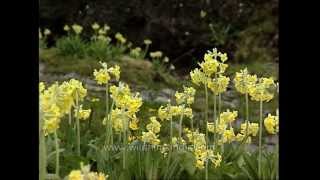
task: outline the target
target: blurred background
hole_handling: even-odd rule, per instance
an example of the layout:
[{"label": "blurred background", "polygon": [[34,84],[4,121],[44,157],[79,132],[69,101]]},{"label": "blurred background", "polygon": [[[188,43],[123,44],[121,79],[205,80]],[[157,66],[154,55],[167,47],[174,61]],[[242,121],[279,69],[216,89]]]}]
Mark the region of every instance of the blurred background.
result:
[{"label": "blurred background", "polygon": [[253,66],[259,69],[262,63],[277,69],[278,55],[278,0],[159,0],[155,1],[149,0],[40,0],[40,28],[48,28],[52,31],[52,35],[48,40],[48,46],[53,46],[58,38],[66,34],[63,30],[63,25],[77,23],[84,27],[83,36],[90,37],[90,27],[95,22],[102,24],[107,24],[111,27],[110,33],[120,32],[135,45],[143,45],[143,40],[147,38],[153,40],[149,50],[152,51],[160,50],[170,59],[170,63],[174,64],[177,70],[181,74],[186,74],[195,67],[206,51],[215,47],[228,54],[229,58],[229,63],[254,64]]}]

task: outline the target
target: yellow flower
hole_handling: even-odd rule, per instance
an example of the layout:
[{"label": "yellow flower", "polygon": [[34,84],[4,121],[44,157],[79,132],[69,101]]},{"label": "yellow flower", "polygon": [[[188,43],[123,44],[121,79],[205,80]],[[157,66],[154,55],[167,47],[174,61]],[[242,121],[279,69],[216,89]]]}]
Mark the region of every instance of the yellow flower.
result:
[{"label": "yellow flower", "polygon": [[44,82],[40,82],[39,85],[39,91],[40,93],[44,91],[45,87],[45,86]]},{"label": "yellow flower", "polygon": [[141,48],[140,47],[136,47],[136,48],[130,50],[130,55],[131,55],[137,58],[138,57],[139,57],[141,52]]},{"label": "yellow flower", "polygon": [[99,24],[95,22],[96,23],[92,24],[92,29],[97,30],[101,27],[100,26]]},{"label": "yellow flower", "polygon": [[108,73],[105,69],[99,69],[99,70],[98,72],[95,68],[93,75],[95,76],[95,79],[99,85],[106,84],[107,84],[110,79],[110,77]]},{"label": "yellow flower", "polygon": [[159,140],[157,135],[153,132],[151,131],[147,131],[149,132],[142,132],[142,135],[141,140],[144,142],[149,143],[154,145],[158,145],[160,142],[160,140]]},{"label": "yellow flower", "polygon": [[44,35],[47,36],[51,34],[51,31],[50,30],[46,28],[44,31]]},{"label": "yellow flower", "polygon": [[155,133],[156,134],[160,132],[161,124],[157,121],[155,116],[151,117],[150,118],[151,123],[149,123],[146,127],[148,131],[151,131]]},{"label": "yellow flower", "polygon": [[214,160],[213,158],[212,162],[215,168],[218,168],[216,167],[220,166],[222,160],[222,156],[218,153],[215,155],[214,156]]},{"label": "yellow flower", "polygon": [[200,17],[203,18],[207,15],[206,11],[201,10],[200,13]]},{"label": "yellow flower", "polygon": [[191,79],[194,84],[199,85],[200,85],[200,83],[206,84],[204,83],[208,82],[206,80],[205,74],[202,72],[197,68],[195,69],[194,70],[190,72]]},{"label": "yellow flower", "polygon": [[115,65],[115,66],[108,69],[108,73],[109,71],[110,73],[111,74],[115,77],[117,81],[120,79],[120,67],[117,65]]},{"label": "yellow flower", "polygon": [[267,115],[269,116],[264,119],[264,125],[268,133],[272,134],[276,134],[279,130],[279,117],[277,116],[273,116],[270,114]]},{"label": "yellow flower", "polygon": [[168,112],[168,107],[166,107],[160,106],[158,110],[158,116],[161,121],[165,120],[169,120],[170,116],[170,114]]},{"label": "yellow flower", "polygon": [[236,111],[234,111],[230,112],[228,108],[226,112],[222,112],[220,115],[220,121],[224,122],[225,123],[229,123],[235,121],[236,117],[238,116],[238,112]]},{"label": "yellow flower", "polygon": [[69,81],[69,85],[72,87],[73,91],[73,94],[72,92],[74,99],[78,98],[79,101],[82,101],[87,94],[87,90],[83,87],[82,82],[79,81],[74,79],[72,79]]},{"label": "yellow flower", "polygon": [[135,136],[130,135],[128,138],[128,142],[131,142],[137,139],[137,137]]},{"label": "yellow flower", "polygon": [[259,82],[254,85],[256,86],[250,87],[249,91],[249,95],[250,95],[252,100],[257,101],[266,101],[266,102],[270,101],[273,97],[273,93],[270,92],[270,88],[273,87],[275,87],[275,84],[272,78],[261,78],[257,81]]},{"label": "yellow flower", "polygon": [[219,77],[212,80],[208,82],[208,89],[209,87],[211,91],[216,95],[221,94],[219,93],[225,92],[229,83],[230,80],[231,79],[225,76],[220,75]]},{"label": "yellow flower", "polygon": [[121,44],[123,44],[127,41],[126,40],[121,33],[117,33],[116,32],[115,37]]},{"label": "yellow flower", "polygon": [[144,44],[148,45],[152,44],[152,41],[148,39],[145,39],[144,42]]},{"label": "yellow flower", "polygon": [[67,25],[65,25],[63,29],[65,29],[63,30],[68,32],[70,29],[71,28]]},{"label": "yellow flower", "polygon": [[77,24],[73,24],[72,27],[72,28],[76,34],[80,34],[82,32],[83,28],[83,27]]},{"label": "yellow flower", "polygon": [[[256,136],[259,130],[259,126],[258,123],[252,123],[248,122],[248,135]],[[246,123],[242,123],[240,127],[241,129],[241,131],[239,131],[243,134],[247,134],[246,133],[247,124]]]},{"label": "yellow flower", "polygon": [[240,70],[240,72],[236,72],[236,75],[234,79],[235,86],[236,90],[242,94],[250,93],[249,92],[249,90],[253,87],[254,87],[257,81],[257,76],[255,75],[250,75],[247,70],[247,68]]},{"label": "yellow flower", "polygon": [[82,109],[82,105],[80,105],[78,114],[76,108],[75,111],[75,117],[77,117],[81,120],[85,120],[88,119],[91,113],[91,109],[86,110]]},{"label": "yellow flower", "polygon": [[122,132],[124,129],[124,124],[126,124],[128,122],[128,118],[125,113],[123,113],[120,109],[116,108],[118,109],[113,109],[111,112],[112,126],[115,130],[117,132]]},{"label": "yellow flower", "polygon": [[217,72],[219,64],[217,60],[208,58],[206,57],[207,53],[205,56],[205,61],[203,61],[203,62],[199,64],[203,71],[206,75],[206,76],[210,77],[213,73]]},{"label": "yellow flower", "polygon": [[150,57],[153,58],[161,58],[163,54],[162,53],[161,51],[157,51],[153,52],[150,52]]},{"label": "yellow flower", "polygon": [[132,130],[138,130],[139,128],[138,123],[139,121],[136,117],[135,115],[133,118],[129,123],[129,128]]},{"label": "yellow flower", "polygon": [[195,167],[201,170],[202,169],[204,169],[204,161],[200,160],[202,159],[197,159],[196,162]]},{"label": "yellow flower", "polygon": [[184,92],[182,93],[176,92],[175,95],[177,104],[182,104],[187,103],[185,104],[191,105],[194,101],[195,89],[192,87],[184,87]]},{"label": "yellow flower", "polygon": [[235,140],[236,137],[234,133],[233,128],[228,129],[230,130],[224,130],[222,140],[223,143],[230,143]]},{"label": "yellow flower", "polygon": [[68,180],[82,180],[82,176],[83,177],[80,170],[73,170],[73,172],[72,170],[68,176]]}]

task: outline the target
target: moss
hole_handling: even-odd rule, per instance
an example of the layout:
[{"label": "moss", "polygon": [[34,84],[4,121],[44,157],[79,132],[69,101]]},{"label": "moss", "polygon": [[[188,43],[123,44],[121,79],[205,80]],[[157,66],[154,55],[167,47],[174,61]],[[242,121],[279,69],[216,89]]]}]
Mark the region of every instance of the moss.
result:
[{"label": "moss", "polygon": [[[159,89],[167,87],[174,88],[179,86],[182,84],[175,77],[168,73],[163,74],[160,80],[156,80],[157,74],[154,70],[152,65],[149,61],[129,58],[130,57],[124,56],[118,61],[111,61],[107,63],[114,64],[118,64],[121,69],[121,80],[127,83],[132,86],[151,89]],[[92,76],[92,72],[96,69],[101,68],[98,60],[91,57],[84,57],[82,60],[72,56],[63,56],[59,55],[57,49],[53,48],[49,49],[40,49],[39,58],[40,56],[40,61],[44,63],[46,68],[44,73],[57,74],[77,73],[82,76]]]}]

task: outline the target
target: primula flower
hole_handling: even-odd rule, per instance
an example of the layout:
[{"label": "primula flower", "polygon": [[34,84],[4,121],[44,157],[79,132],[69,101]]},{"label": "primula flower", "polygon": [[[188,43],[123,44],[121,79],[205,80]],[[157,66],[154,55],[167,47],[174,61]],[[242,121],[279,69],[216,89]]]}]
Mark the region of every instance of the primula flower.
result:
[{"label": "primula flower", "polygon": [[275,84],[272,78],[260,78],[256,84],[254,86],[250,87],[249,91],[249,95],[250,95],[252,100],[257,101],[264,101],[269,102],[274,97],[273,93],[270,92],[271,87],[275,87]]},{"label": "primula flower", "polygon": [[136,117],[135,115],[133,118],[129,123],[129,127],[131,130],[135,130],[134,131],[139,129],[138,123],[139,121]]},{"label": "primula flower", "polygon": [[235,140],[235,136],[236,137],[234,133],[233,128],[231,128],[227,130],[224,130],[222,140],[223,143],[230,143]]},{"label": "primula flower", "polygon": [[44,35],[47,36],[51,34],[51,31],[50,30],[46,28],[44,31]]},{"label": "primula flower", "polygon": [[161,58],[163,54],[162,53],[161,51],[157,51],[153,52],[150,52],[150,57],[153,58]]},{"label": "primula flower", "polygon": [[137,58],[138,57],[139,57],[141,52],[141,48],[140,47],[136,47],[136,48],[130,50],[130,55],[131,55]]},{"label": "primula flower", "polygon": [[99,63],[104,67],[98,70],[95,69],[93,73],[93,74],[95,77],[95,79],[99,85],[106,84],[108,83],[110,79],[111,79],[110,74],[114,76],[117,81],[120,79],[120,67],[117,65],[116,65],[113,67],[108,68],[107,63],[101,62]]},{"label": "primula flower", "polygon": [[80,105],[78,113],[76,109],[75,110],[75,117],[77,117],[81,120],[85,120],[88,119],[91,113],[91,109],[87,109],[87,110],[82,109],[82,105]]},{"label": "primula flower", "polygon": [[68,32],[70,29],[71,28],[67,25],[65,25],[63,29],[65,29],[63,30]]},{"label": "primula flower", "polygon": [[160,144],[160,140],[159,140],[157,135],[153,132],[151,131],[147,131],[149,132],[142,132],[142,135],[141,140],[146,143],[149,143],[153,145],[157,145]]},{"label": "primula flower", "polygon": [[161,124],[157,121],[155,116],[151,117],[150,118],[151,123],[149,123],[146,127],[148,131],[151,131],[155,133],[156,134],[160,132]]},{"label": "primula flower", "polygon": [[95,22],[95,23],[91,25],[93,26],[91,26],[93,30],[97,30],[101,27],[100,26],[99,24]]},{"label": "primula flower", "polygon": [[148,45],[152,44],[152,41],[148,39],[145,39],[144,42],[144,44]]},{"label": "primula flower", "polygon": [[127,41],[126,40],[121,33],[117,33],[116,32],[115,37],[121,44],[123,44]]},{"label": "primula flower", "polygon": [[269,116],[264,119],[264,125],[268,133],[272,134],[276,134],[279,130],[279,117],[277,116],[273,116],[270,114],[267,115]]},{"label": "primula flower", "polygon": [[73,23],[72,28],[77,35],[78,35],[82,32],[83,28],[83,27],[77,24],[74,24]]},{"label": "primula flower", "polygon": [[230,80],[231,79],[225,76],[220,75],[219,77],[212,80],[208,82],[208,88],[216,95],[221,94],[219,93],[225,92],[228,86]]},{"label": "primula flower", "polygon": [[233,81],[234,81],[235,86],[236,90],[242,94],[243,94],[249,93],[249,90],[253,87],[254,87],[257,81],[257,76],[255,75],[250,75],[247,70],[247,68],[240,70],[240,72],[236,72],[236,75]]},{"label": "primula flower", "polygon": [[231,113],[229,109],[228,108],[226,112],[222,112],[220,115],[220,121],[221,121],[225,123],[230,123],[234,121],[235,121],[236,117],[238,116],[238,112],[236,111],[232,111]]},{"label": "primula flower", "polygon": [[[256,136],[259,130],[259,124],[257,123],[252,123],[248,122],[248,135]],[[247,124],[246,123],[242,123],[240,126],[241,131],[239,131],[243,134],[247,134],[246,133]]]}]

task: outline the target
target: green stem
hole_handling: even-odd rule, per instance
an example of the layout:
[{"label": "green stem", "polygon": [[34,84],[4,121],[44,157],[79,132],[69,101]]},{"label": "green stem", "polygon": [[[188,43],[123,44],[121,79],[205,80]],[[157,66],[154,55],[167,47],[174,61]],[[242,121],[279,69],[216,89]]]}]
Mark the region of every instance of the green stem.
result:
[{"label": "green stem", "polygon": [[248,103],[249,105],[248,93],[245,94],[246,102],[246,134],[248,134],[249,124],[249,107]]},{"label": "green stem", "polygon": [[207,159],[206,164],[205,177],[206,180],[208,180],[208,161]]},{"label": "green stem", "polygon": [[123,134],[123,149],[124,147],[123,152],[123,168],[125,171],[126,167],[126,152],[127,138],[126,132],[127,130],[127,125],[125,121],[123,121],[123,129],[124,127]]},{"label": "green stem", "polygon": [[39,131],[39,143],[40,141],[39,148],[39,180],[45,180],[46,176],[47,159],[46,158],[46,146],[44,133],[42,129],[43,125],[41,118],[42,119],[40,116]]},{"label": "green stem", "polygon": [[209,144],[208,129],[208,95],[207,84],[205,84],[205,99],[206,97],[205,104],[205,121],[206,125],[205,123],[206,127],[206,141],[208,146]]},{"label": "green stem", "polygon": [[181,114],[179,124],[179,138],[181,142],[182,134],[182,126],[183,114]]},{"label": "green stem", "polygon": [[[219,93],[218,96],[218,116],[219,114],[218,119],[218,124],[220,124],[220,120],[221,108],[221,103],[222,105],[221,100],[221,93]],[[222,154],[224,151],[224,145],[222,142],[221,147]],[[231,127],[231,121],[230,123],[230,129]]]},{"label": "green stem", "polygon": [[[205,95],[206,99],[205,112],[206,133],[206,139],[207,149],[209,144],[208,129],[208,95],[207,84],[205,84]],[[206,161],[205,179],[208,180],[208,161]],[[214,139],[216,139],[215,137]]]},{"label": "green stem", "polygon": [[146,45],[146,47],[145,51],[143,55],[143,59],[145,59],[145,57],[148,51],[149,47],[149,45]]},{"label": "green stem", "polygon": [[54,135],[55,141],[56,157],[56,166],[55,173],[57,177],[61,177],[59,175],[60,165],[59,158],[60,160],[59,156],[60,158],[59,145],[57,133],[57,130],[55,130]]},{"label": "green stem", "polygon": [[260,118],[259,125],[260,123],[259,132],[259,155],[258,164],[259,162],[258,167],[258,173],[260,180],[261,178],[261,171],[262,155],[262,125],[263,111],[262,113],[263,109],[263,103],[260,99]]},{"label": "green stem", "polygon": [[81,155],[80,151],[81,153],[80,148],[80,129],[79,114],[79,106],[78,97],[78,93],[76,93],[76,118],[77,134],[77,155],[79,156]]},{"label": "green stem", "polygon": [[72,108],[70,108],[69,115],[69,125],[71,125],[72,121]]},{"label": "green stem", "polygon": [[217,141],[217,131],[216,133],[217,127],[217,110],[216,105],[217,107],[216,103],[217,104],[216,100],[216,96],[214,93],[214,132],[215,130],[214,137],[214,149],[216,147]]},{"label": "green stem", "polygon": [[108,117],[109,111],[109,97],[108,90],[109,92],[108,87],[108,83],[106,83],[106,117]]}]

